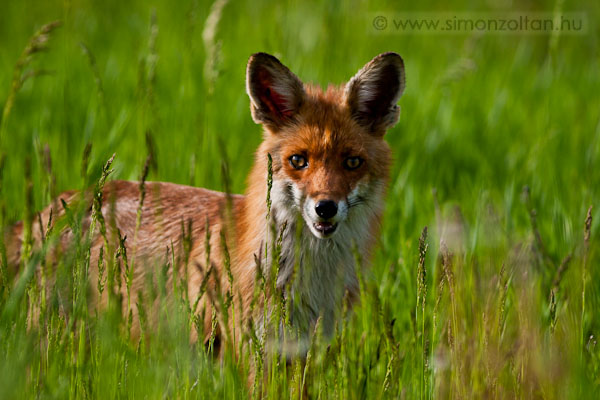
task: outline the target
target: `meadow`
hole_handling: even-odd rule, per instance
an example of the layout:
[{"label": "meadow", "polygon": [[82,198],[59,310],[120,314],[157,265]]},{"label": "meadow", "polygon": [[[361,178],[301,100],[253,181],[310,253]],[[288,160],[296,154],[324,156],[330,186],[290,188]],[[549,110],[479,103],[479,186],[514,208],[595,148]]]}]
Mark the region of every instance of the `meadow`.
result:
[{"label": "meadow", "polygon": [[[63,190],[93,188],[103,177],[103,165],[115,154],[108,179],[138,179],[147,172],[147,180],[165,181],[242,193],[262,133],[251,118],[244,83],[246,61],[257,50],[274,54],[305,82],[342,84],[375,55],[392,50],[404,57],[407,84],[399,123],[385,136],[395,155],[381,235],[370,270],[361,277],[361,301],[340,322],[332,339],[314,336],[306,363],[290,362],[257,346],[244,345],[240,357],[215,357],[212,345],[189,344],[189,330],[197,329],[193,313],[183,299],[138,341],[128,337],[128,317],[114,309],[90,311],[85,307],[86,241],[83,233],[55,269],[62,289],[46,297],[33,273],[43,256],[38,251],[24,256],[18,278],[2,260],[0,272],[0,398],[294,398],[339,399],[518,398],[567,399],[597,398],[600,387],[600,217],[600,29],[597,25],[600,3],[580,1],[533,1],[520,4],[517,11],[555,13],[574,10],[588,17],[586,33],[405,33],[374,28],[373,16],[407,12],[479,11],[493,15],[517,8],[512,2],[428,1],[416,6],[354,1],[203,1],[1,1],[0,12],[0,224],[5,230],[20,219],[28,223]],[[246,385],[251,364],[263,358],[253,383]],[[28,312],[33,305],[42,305],[39,315]],[[115,265],[123,254],[110,254]]]}]

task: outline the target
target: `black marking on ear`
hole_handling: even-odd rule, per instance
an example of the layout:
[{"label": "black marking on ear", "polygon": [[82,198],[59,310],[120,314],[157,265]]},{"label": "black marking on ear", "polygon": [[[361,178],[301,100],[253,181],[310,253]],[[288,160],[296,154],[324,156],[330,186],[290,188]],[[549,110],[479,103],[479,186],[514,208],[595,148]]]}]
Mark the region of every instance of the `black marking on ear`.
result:
[{"label": "black marking on ear", "polygon": [[382,134],[398,121],[400,107],[396,104],[405,89],[405,76],[403,60],[398,54],[391,52],[378,55],[363,67],[347,84],[345,90],[345,102],[350,109],[353,117],[358,123],[364,126],[374,133]]},{"label": "black marking on ear", "polygon": [[293,122],[298,111],[304,100],[305,94],[303,85],[299,78],[295,75],[276,58],[266,53],[256,53],[250,57],[247,67],[246,82],[246,89],[251,101],[251,111],[253,119],[257,123],[264,124],[275,129]]}]

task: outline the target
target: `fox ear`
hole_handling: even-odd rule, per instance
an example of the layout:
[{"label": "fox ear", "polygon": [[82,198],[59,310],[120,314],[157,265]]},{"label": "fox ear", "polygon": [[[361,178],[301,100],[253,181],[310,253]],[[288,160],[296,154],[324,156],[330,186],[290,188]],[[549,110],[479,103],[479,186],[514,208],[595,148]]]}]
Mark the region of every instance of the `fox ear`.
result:
[{"label": "fox ear", "polygon": [[294,121],[298,111],[305,97],[305,93],[303,85],[299,78],[295,75],[275,57],[265,53],[256,53],[251,56],[248,62],[246,77],[246,89],[251,101],[251,111],[253,119],[256,123],[264,124],[272,128],[278,128]]},{"label": "fox ear", "polygon": [[386,130],[397,122],[400,110],[397,102],[405,89],[405,76],[403,60],[398,54],[391,52],[378,55],[363,67],[347,84],[345,90],[345,99],[354,119],[373,133],[384,134]]}]

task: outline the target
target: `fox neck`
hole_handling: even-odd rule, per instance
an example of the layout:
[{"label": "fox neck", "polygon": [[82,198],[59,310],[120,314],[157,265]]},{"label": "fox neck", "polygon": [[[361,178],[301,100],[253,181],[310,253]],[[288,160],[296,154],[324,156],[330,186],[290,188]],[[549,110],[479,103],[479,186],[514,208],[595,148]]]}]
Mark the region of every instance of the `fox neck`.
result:
[{"label": "fox neck", "polygon": [[[356,254],[366,262],[378,227],[384,192],[383,186],[375,188],[369,204],[363,205],[361,210],[351,213],[331,238],[323,239],[317,238],[310,230],[295,205],[289,181],[274,179],[269,196],[271,200],[270,211],[267,206],[267,164],[259,159],[250,176],[250,183],[245,200],[243,226],[239,227],[240,247],[246,249],[243,263],[246,270],[256,271],[257,263],[265,276],[269,276],[273,268],[278,268],[276,288],[283,291],[290,309],[290,315],[293,326],[301,331],[308,331],[321,314],[323,318],[323,329],[325,333],[332,333],[335,315],[341,307],[344,294],[354,299],[358,294]],[[275,261],[273,254],[279,255]]]}]

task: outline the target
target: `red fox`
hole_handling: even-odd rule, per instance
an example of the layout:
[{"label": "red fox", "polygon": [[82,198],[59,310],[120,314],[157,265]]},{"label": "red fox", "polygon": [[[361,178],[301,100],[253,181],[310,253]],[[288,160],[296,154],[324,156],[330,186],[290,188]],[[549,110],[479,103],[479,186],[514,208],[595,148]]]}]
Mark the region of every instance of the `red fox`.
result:
[{"label": "red fox", "polygon": [[[247,64],[246,85],[253,120],[264,127],[264,140],[257,151],[245,195],[229,195],[205,189],[160,182],[145,182],[147,197],[141,209],[141,222],[136,230],[141,184],[130,181],[111,181],[104,186],[102,213],[107,222],[107,237],[126,237],[125,246],[130,256],[135,258],[131,295],[134,318],[137,293],[143,288],[145,276],[155,263],[168,257],[176,261],[172,268],[187,276],[189,303],[205,309],[204,332],[211,333],[211,315],[218,312],[218,304],[208,295],[197,301],[203,282],[208,285],[207,294],[216,293],[233,284],[234,305],[242,307],[237,312],[238,326],[246,326],[251,319],[256,329],[262,329],[264,311],[253,312],[251,306],[258,273],[268,277],[274,267],[273,253],[278,242],[276,286],[290,306],[289,321],[294,331],[308,336],[320,317],[325,334],[332,332],[345,295],[356,299],[359,288],[355,258],[356,250],[367,262],[377,236],[382,214],[391,158],[390,148],[383,138],[386,131],[397,122],[399,115],[398,101],[404,90],[405,80],[403,60],[398,54],[389,52],[377,56],[364,66],[348,83],[323,90],[316,86],[305,84],[275,57],[264,53],[253,54]],[[99,252],[106,243],[99,233],[93,233],[89,272],[93,303],[101,306],[107,302],[107,293],[99,294],[97,288]],[[23,223],[18,223],[7,238],[9,263],[18,264],[23,240]],[[39,247],[41,233],[51,214],[50,205],[33,224],[34,248]],[[60,196],[68,205],[79,195],[70,191]],[[65,247],[73,234],[67,229],[61,241]],[[183,257],[186,233],[190,238],[187,256]],[[83,222],[83,231],[90,228],[90,215]],[[199,339],[192,331],[192,340],[207,340],[208,336]],[[222,335],[229,328],[221,326]]]}]

